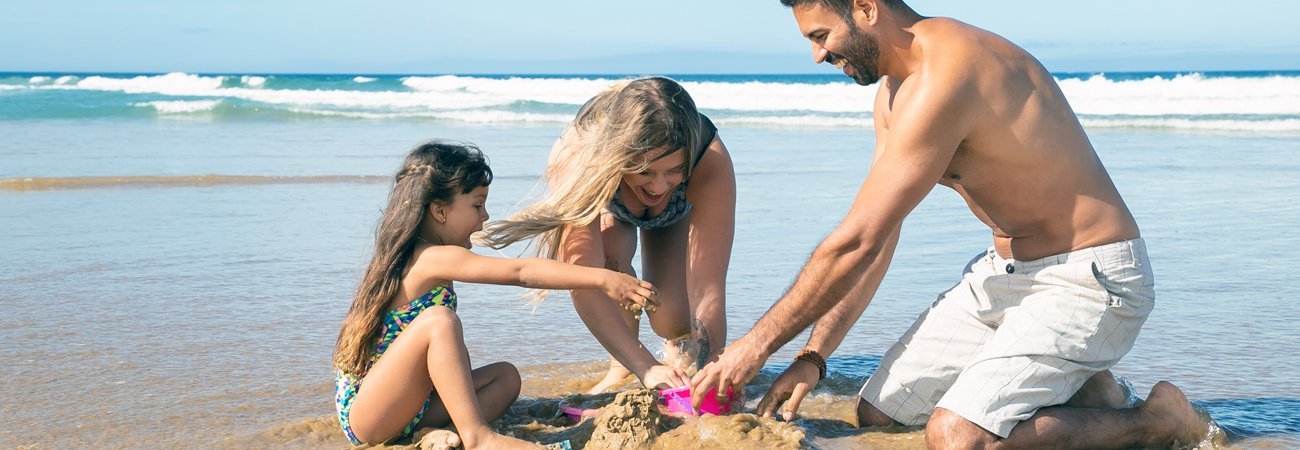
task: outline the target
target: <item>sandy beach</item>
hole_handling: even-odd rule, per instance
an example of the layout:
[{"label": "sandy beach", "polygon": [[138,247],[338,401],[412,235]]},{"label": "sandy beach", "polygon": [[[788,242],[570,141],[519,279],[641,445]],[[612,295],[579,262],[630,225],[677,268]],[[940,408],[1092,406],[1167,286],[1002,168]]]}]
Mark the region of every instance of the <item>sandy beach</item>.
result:
[{"label": "sandy beach", "polygon": [[[505,217],[533,192],[552,141],[591,89],[611,82],[609,77],[392,77],[235,75],[0,74],[0,250],[0,378],[0,448],[346,448],[333,411],[330,351],[363,267],[392,172],[413,143],[436,136],[476,142],[487,154],[497,176],[487,208],[493,217]],[[1082,117],[1093,144],[1142,227],[1158,282],[1158,303],[1131,353],[1114,369],[1142,396],[1159,380],[1173,380],[1224,429],[1222,448],[1289,448],[1300,446],[1300,343],[1293,338],[1294,280],[1300,277],[1298,179],[1300,74],[1058,74]],[[822,76],[682,76],[733,152],[738,187],[737,232],[728,283],[728,333],[731,340],[743,333],[788,286],[814,245],[841,219],[871,160],[869,90]],[[920,430],[859,430],[850,426],[856,393],[893,340],[959,275],[963,263],[989,246],[988,233],[954,194],[936,188],[907,221],[891,273],[865,315],[829,361],[830,374],[790,424],[747,416],[774,376],[794,357],[797,344],[779,350],[746,392],[742,414],[685,423],[664,419],[644,443],[653,448],[922,448]],[[572,398],[599,378],[608,357],[581,324],[565,294],[532,308],[518,288],[458,285],[467,344],[475,366],[509,360],[521,369],[524,395],[497,428],[535,441],[588,443],[598,432],[595,422],[578,426],[558,412],[564,405],[612,403],[614,397]],[[784,92],[809,103],[750,101],[760,92]],[[452,108],[425,107],[440,98],[464,100]],[[642,342],[652,348],[662,342],[643,331]],[[545,85],[551,98],[531,97]]]}]

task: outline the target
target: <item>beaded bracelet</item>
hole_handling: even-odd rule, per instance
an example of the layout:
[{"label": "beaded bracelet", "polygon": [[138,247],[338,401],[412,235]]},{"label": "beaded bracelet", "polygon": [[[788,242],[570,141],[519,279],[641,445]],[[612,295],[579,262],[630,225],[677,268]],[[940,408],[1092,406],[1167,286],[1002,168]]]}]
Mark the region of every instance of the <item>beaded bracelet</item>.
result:
[{"label": "beaded bracelet", "polygon": [[827,372],[826,360],[815,350],[804,349],[799,352],[795,359],[795,361],[803,360],[813,364],[819,369],[819,381],[825,379]]}]

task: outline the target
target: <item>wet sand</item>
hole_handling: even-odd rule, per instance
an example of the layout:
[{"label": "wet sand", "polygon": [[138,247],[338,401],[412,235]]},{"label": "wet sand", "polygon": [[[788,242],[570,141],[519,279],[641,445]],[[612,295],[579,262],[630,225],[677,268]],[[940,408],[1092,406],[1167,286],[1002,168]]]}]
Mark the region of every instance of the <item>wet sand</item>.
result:
[{"label": "wet sand", "polygon": [[[576,449],[687,449],[704,448],[749,449],[792,449],[807,448],[830,449],[872,448],[883,449],[924,449],[924,431],[919,427],[890,427],[858,428],[854,426],[854,403],[861,380],[836,374],[821,382],[813,394],[804,401],[795,420],[788,422],[755,416],[753,407],[775,377],[769,373],[761,373],[744,391],[745,397],[742,412],[723,416],[675,417],[665,414],[657,405],[658,395],[634,382],[619,392],[589,395],[575,394],[595,384],[601,376],[602,362],[577,364],[557,364],[523,368],[524,383],[522,396],[503,417],[491,425],[501,433],[544,444],[567,441]],[[242,444],[253,447],[336,448],[348,447],[333,415],[298,422],[269,430],[257,439]],[[562,412],[565,407],[600,410],[598,416],[576,423]],[[433,447],[414,440],[364,448],[413,450]],[[1196,448],[1233,448],[1220,430],[1214,436]]]}]

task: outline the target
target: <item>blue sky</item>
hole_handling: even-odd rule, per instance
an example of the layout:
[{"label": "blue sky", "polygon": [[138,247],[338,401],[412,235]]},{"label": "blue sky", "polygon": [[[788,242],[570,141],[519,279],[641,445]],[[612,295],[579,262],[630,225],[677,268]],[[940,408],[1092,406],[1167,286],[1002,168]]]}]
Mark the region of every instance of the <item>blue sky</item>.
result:
[{"label": "blue sky", "polygon": [[[775,0],[669,0],[632,2],[621,0],[496,1],[392,0],[365,2],[350,0],[231,0],[227,1],[143,0],[42,0],[5,2],[0,23],[0,71],[322,73],[837,73],[831,68],[811,65],[807,42],[798,34],[790,12]],[[1091,2],[1036,0],[909,0],[922,15],[953,17],[1007,36],[1039,57],[1051,71],[1251,70],[1300,69],[1300,1],[1260,0],[1232,3],[1197,0],[1098,0]]]}]

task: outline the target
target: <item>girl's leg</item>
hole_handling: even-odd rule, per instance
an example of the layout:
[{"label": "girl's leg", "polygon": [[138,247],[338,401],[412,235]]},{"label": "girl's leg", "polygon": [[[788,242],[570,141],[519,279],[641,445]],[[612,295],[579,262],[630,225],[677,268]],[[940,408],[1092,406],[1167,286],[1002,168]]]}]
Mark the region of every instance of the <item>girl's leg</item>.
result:
[{"label": "girl's leg", "polygon": [[537,447],[526,442],[499,435],[489,428],[478,400],[478,390],[472,375],[459,319],[448,307],[436,306],[423,311],[392,344],[366,376],[352,404],[350,419],[354,434],[365,443],[380,443],[399,433],[418,413],[431,392],[436,388],[441,403],[459,432],[461,440],[467,448],[496,447]]},{"label": "girl's leg", "polygon": [[[472,370],[471,374],[484,419],[490,422],[503,416],[510,406],[518,397],[521,385],[520,375],[516,367],[507,362],[498,362]],[[450,414],[440,396],[435,391],[434,398],[418,427],[446,428],[452,425]]]},{"label": "girl's leg", "polygon": [[[603,247],[605,251],[606,268],[625,273],[632,276],[636,276],[636,272],[631,263],[636,249],[636,235],[635,228],[614,218],[610,215],[602,212],[601,217],[601,230]],[[605,392],[623,385],[628,377],[633,376],[632,372],[611,356],[610,361],[610,367],[604,378],[587,392],[592,394]],[[625,311],[623,315],[624,321],[634,333],[638,333],[640,321],[635,319],[633,313]]]}]

